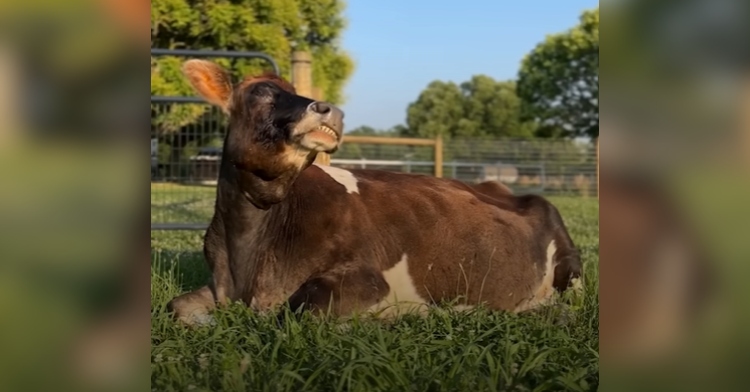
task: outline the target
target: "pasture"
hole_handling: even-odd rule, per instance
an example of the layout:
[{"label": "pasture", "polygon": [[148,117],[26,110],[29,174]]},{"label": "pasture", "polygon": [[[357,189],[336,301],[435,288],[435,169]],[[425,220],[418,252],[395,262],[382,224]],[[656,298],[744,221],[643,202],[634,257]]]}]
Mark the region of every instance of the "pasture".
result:
[{"label": "pasture", "polygon": [[[573,239],[581,251],[585,269],[585,295],[563,298],[560,305],[529,314],[514,315],[478,309],[463,313],[441,308],[433,310],[428,317],[405,316],[393,322],[362,319],[339,322],[304,316],[301,321],[286,320],[282,326],[277,326],[275,317],[255,315],[243,306],[236,305],[216,313],[217,325],[191,330],[176,325],[165,311],[165,304],[175,296],[205,284],[208,274],[202,255],[202,232],[151,232],[151,384],[154,391],[434,391],[557,390],[587,391],[598,389],[598,296],[599,210],[597,198],[549,197],[560,210]],[[179,185],[151,185],[151,221],[158,217],[161,222],[204,222],[211,218],[213,204],[205,199],[215,191],[210,187],[194,187],[189,194]]]}]

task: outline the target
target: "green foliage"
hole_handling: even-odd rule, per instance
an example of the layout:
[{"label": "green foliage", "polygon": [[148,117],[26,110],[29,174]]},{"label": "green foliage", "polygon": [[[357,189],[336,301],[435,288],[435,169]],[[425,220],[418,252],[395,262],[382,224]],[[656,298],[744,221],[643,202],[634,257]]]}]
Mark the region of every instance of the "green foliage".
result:
[{"label": "green foliage", "polygon": [[256,314],[240,304],[216,312],[216,326],[188,330],[175,324],[165,310],[166,303],[175,296],[205,284],[208,272],[202,254],[202,234],[198,232],[152,232],[151,306],[151,385],[155,390],[198,391],[468,391],[518,390],[557,391],[596,391],[599,383],[598,262],[598,201],[570,198],[550,198],[563,214],[572,236],[582,253],[585,272],[585,295],[562,300],[562,305],[530,314],[515,315],[479,309],[463,313],[439,307],[423,318],[408,315],[391,323],[359,318],[344,323],[305,316],[300,322],[289,319],[279,327],[274,316]]},{"label": "green foliage", "polygon": [[435,81],[429,84],[416,101],[410,104],[407,111],[408,135],[418,137],[433,137],[440,134],[446,137],[476,137],[480,136],[529,137],[533,135],[534,124],[522,122],[520,118],[520,101],[515,92],[516,88],[514,81],[497,81],[485,75],[478,75],[459,86],[452,82]]},{"label": "green foliage", "polygon": [[585,11],[581,16],[579,25],[563,33],[549,36],[532,51],[523,61],[518,80],[518,95],[522,101],[522,119],[541,122],[542,126],[537,133],[538,136],[551,137],[574,137],[579,136],[598,137],[599,131],[599,9]]},{"label": "green foliage", "polygon": [[[339,46],[339,39],[345,27],[343,15],[344,1],[337,0],[152,0],[151,5],[151,45],[155,48],[182,49],[199,49],[264,52],[274,58],[280,66],[282,75],[289,80],[291,69],[291,53],[295,50],[309,50],[313,57],[313,77],[315,86],[320,88],[327,100],[337,104],[344,103],[343,86],[353,71],[353,61]],[[182,58],[158,57],[151,60],[151,95],[192,96],[194,92],[180,72]],[[205,107],[188,105],[176,105],[155,120],[161,132],[173,132],[194,121],[205,111]],[[270,67],[265,61],[256,59],[246,60],[216,59],[217,63],[231,70],[237,79],[249,74],[259,74]]]},{"label": "green foliage", "polygon": [[400,136],[399,131],[400,129],[396,127],[386,130],[378,130],[368,126],[362,126],[346,132],[346,135],[357,136],[369,136],[392,137],[396,137]]}]

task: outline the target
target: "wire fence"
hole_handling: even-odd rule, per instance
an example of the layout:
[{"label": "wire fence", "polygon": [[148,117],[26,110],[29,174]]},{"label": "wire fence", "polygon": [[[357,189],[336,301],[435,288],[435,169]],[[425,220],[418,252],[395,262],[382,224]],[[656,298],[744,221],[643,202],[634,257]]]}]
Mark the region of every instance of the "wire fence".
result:
[{"label": "wire fence", "polygon": [[[212,215],[226,122],[220,110],[204,104],[152,101],[151,158],[151,217],[152,229],[201,229],[207,225]],[[597,145],[587,141],[537,139],[517,140],[490,138],[444,139],[442,153],[443,177],[474,183],[486,181],[498,181],[507,185],[516,193],[533,193],[545,195],[567,195],[581,197],[597,197]],[[430,146],[361,144],[347,142],[346,136],[342,148],[332,156],[331,165],[345,169],[364,168],[431,175],[435,173],[436,149]]]},{"label": "wire fence", "polygon": [[[456,179],[471,183],[490,181],[502,182],[518,193],[534,193],[546,195],[569,195],[589,197],[597,197],[597,158],[596,145],[590,142],[542,139],[520,140],[493,138],[455,138],[445,140],[443,150],[443,177]],[[380,145],[346,144],[346,138],[341,150],[333,156],[332,165],[344,168],[366,168],[432,175],[435,167],[435,153],[433,147]]]}]

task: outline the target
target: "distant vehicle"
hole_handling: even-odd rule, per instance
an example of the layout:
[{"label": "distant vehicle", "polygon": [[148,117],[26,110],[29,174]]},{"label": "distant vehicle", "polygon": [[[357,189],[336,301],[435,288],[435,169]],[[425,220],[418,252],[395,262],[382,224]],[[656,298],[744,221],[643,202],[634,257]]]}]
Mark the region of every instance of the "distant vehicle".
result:
[{"label": "distant vehicle", "polygon": [[223,150],[219,147],[202,147],[198,149],[198,153],[190,158],[192,160],[220,161],[221,159]]},{"label": "distant vehicle", "polygon": [[190,158],[191,164],[190,179],[203,184],[214,184],[218,178],[222,155],[222,148],[216,147],[203,147],[198,150],[198,153]]}]

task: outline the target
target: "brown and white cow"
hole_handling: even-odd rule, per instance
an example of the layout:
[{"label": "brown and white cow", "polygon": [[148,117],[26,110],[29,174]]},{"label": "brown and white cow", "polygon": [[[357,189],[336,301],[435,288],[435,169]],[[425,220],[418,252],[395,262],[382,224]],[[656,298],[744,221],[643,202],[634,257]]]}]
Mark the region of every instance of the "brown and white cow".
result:
[{"label": "brown and white cow", "polygon": [[363,311],[382,310],[381,315],[407,310],[424,309],[424,305],[451,302],[464,308],[484,303],[490,308],[517,312],[529,310],[549,301],[556,289],[564,292],[581,274],[581,260],[556,208],[540,196],[513,196],[506,187],[488,184],[470,186],[459,181],[373,170],[348,170],[312,164],[318,152],[334,153],[342,143],[343,112],[329,103],[313,101],[297,94],[291,85],[273,74],[247,78],[235,85],[227,72],[212,62],[192,59],[184,64],[184,71],[194,88],[209,102],[222,108],[229,117],[229,130],[225,141],[214,216],[205,237],[205,257],[213,275],[210,285],[173,299],[168,306],[180,320],[191,323],[209,320],[208,313],[218,305],[241,301],[260,311],[276,310],[286,303],[296,310],[328,311],[344,316]]}]

